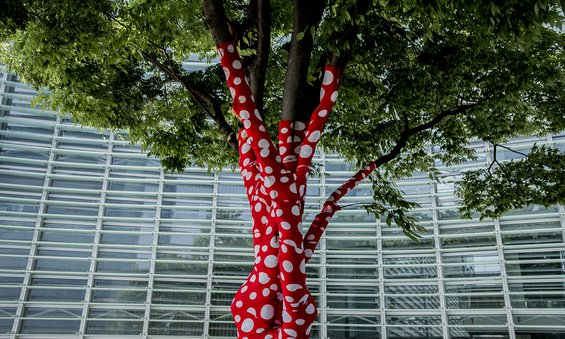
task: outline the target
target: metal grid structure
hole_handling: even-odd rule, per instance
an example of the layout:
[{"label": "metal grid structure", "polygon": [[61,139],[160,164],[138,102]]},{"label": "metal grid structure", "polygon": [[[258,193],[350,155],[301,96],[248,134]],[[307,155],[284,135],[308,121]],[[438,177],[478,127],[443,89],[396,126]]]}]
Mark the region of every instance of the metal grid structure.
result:
[{"label": "metal grid structure", "polygon": [[[252,258],[249,209],[239,174],[226,171],[216,174],[192,167],[181,174],[164,173],[156,159],[149,158],[125,136],[76,126],[66,117],[30,106],[34,92],[12,75],[0,69],[0,339],[35,338],[235,338],[235,331],[228,308],[233,295],[251,268]],[[336,215],[308,268],[312,293],[317,297],[320,311],[313,338],[509,338],[516,339],[565,337],[565,209],[561,206],[514,211],[498,220],[459,220],[451,180],[437,184],[423,174],[397,183],[410,199],[423,205],[412,214],[429,230],[417,244],[360,209],[345,209]],[[348,178],[350,167],[334,156],[319,154],[317,161],[322,167],[321,176],[311,179],[305,212],[306,219],[313,219],[326,195]],[[451,169],[436,165],[455,180],[462,169],[484,166],[492,160],[489,145],[478,141],[469,146],[477,150],[478,159]],[[548,143],[565,151],[565,135],[544,138],[521,138],[510,143],[515,150],[526,151],[535,143]],[[343,200],[343,204],[366,202],[371,198],[371,187],[364,183]],[[498,159],[509,159],[516,155],[499,149]]]}]

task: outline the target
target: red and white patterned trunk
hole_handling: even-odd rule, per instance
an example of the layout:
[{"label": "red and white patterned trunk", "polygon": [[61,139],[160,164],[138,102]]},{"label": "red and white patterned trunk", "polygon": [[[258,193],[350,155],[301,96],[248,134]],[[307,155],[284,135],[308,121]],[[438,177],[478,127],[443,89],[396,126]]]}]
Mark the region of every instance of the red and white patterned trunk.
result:
[{"label": "red and white patterned trunk", "polygon": [[326,66],[320,93],[320,104],[313,112],[309,124],[297,121],[281,121],[279,125],[278,148],[273,144],[255,104],[235,42],[226,42],[217,47],[220,58],[233,99],[233,110],[244,126],[238,134],[240,159],[239,163],[251,209],[253,224],[252,228],[255,259],[253,270],[236,294],[232,304],[231,309],[240,339],[268,338],[308,338],[317,313],[315,302],[307,287],[305,266],[312,254],[330,219],[338,209],[337,201],[375,169],[373,165],[367,166],[332,194],[304,236],[301,230],[307,179],[314,152],[329,114],[336,99],[340,70],[331,66]]}]

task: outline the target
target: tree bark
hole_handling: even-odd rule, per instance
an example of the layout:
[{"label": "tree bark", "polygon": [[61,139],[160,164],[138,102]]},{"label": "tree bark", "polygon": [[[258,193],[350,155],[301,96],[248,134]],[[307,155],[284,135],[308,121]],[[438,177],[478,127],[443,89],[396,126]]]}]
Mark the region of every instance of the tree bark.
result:
[{"label": "tree bark", "polygon": [[307,79],[313,45],[313,37],[310,30],[317,27],[321,18],[324,7],[324,0],[294,0],[293,30],[290,47],[288,63],[285,79],[282,116],[282,120],[300,121],[304,122],[308,121],[311,112],[307,107],[308,96],[304,95],[308,89]]}]

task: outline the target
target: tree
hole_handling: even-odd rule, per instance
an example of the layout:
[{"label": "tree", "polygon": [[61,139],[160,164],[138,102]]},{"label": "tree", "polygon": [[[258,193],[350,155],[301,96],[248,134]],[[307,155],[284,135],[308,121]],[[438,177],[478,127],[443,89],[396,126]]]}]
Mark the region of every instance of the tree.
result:
[{"label": "tree", "polygon": [[[50,1],[12,0],[1,11],[2,61],[34,87],[47,89],[40,103],[72,115],[80,123],[102,128],[124,129],[170,170],[181,170],[188,164],[217,168],[239,162],[252,211],[256,262],[252,272],[237,294],[231,308],[240,337],[271,338],[275,336],[306,338],[316,315],[316,306],[307,288],[304,267],[332,216],[339,210],[338,200],[367,177],[373,184],[375,202],[365,208],[414,238],[417,225],[407,212],[416,204],[407,201],[391,181],[421,171],[439,177],[433,163],[456,164],[474,156],[466,144],[475,137],[498,145],[514,135],[555,133],[565,129],[563,8],[560,0],[455,1],[317,0],[285,2],[276,0],[94,1]],[[467,173],[459,190],[467,217],[474,209],[491,218],[511,209],[533,203],[552,204],[565,201],[563,154],[549,147],[539,147],[512,164],[495,160],[487,171]],[[300,231],[303,203],[312,157],[319,141],[326,150],[337,153],[358,166],[358,172],[330,195],[304,237]],[[514,196],[492,199],[491,192],[515,192],[525,187],[533,194],[526,199]],[[212,62],[196,71],[183,62],[198,56]],[[220,65],[210,53],[214,45],[219,51]],[[430,145],[441,148],[441,153],[429,154]]]}]

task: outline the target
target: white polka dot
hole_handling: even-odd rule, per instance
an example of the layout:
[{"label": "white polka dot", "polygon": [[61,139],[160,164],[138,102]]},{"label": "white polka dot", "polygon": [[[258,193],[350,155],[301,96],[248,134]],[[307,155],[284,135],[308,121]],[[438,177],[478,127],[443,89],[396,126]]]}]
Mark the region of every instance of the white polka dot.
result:
[{"label": "white polka dot", "polygon": [[294,298],[290,296],[286,296],[285,299],[286,301],[291,303],[294,302]]},{"label": "white polka dot", "polygon": [[264,260],[264,264],[269,268],[273,268],[277,266],[278,262],[278,261],[277,257],[273,255],[268,255]]},{"label": "white polka dot", "polygon": [[286,134],[288,131],[288,129],[286,128],[282,128],[281,131],[282,134]]},{"label": "white polka dot", "polygon": [[323,82],[324,85],[328,85],[333,82],[334,78],[333,74],[329,71],[326,70],[324,75]]},{"label": "white polka dot", "polygon": [[241,84],[241,78],[237,77],[234,79],[234,84],[237,85]]},{"label": "white polka dot", "polygon": [[243,306],[243,302],[241,301],[237,301],[235,305],[237,306],[235,307],[241,308]]},{"label": "white polka dot", "polygon": [[284,261],[283,264],[283,269],[287,272],[292,272],[294,267],[293,266],[291,262],[289,261]]},{"label": "white polka dot", "polygon": [[269,320],[273,318],[274,314],[274,310],[273,306],[269,305],[264,305],[261,309],[260,313],[262,318],[266,320]]},{"label": "white polka dot", "polygon": [[311,142],[317,142],[319,139],[321,134],[320,131],[316,131],[318,130],[314,131],[309,135],[308,140]]},{"label": "white polka dot", "polygon": [[276,284],[272,284],[270,287],[270,289],[274,291],[278,290],[278,286]]},{"label": "white polka dot", "polygon": [[232,67],[235,69],[241,69],[242,65],[240,61],[238,60],[234,60],[232,64]]},{"label": "white polka dot", "polygon": [[252,292],[249,296],[250,299],[252,300],[256,299],[257,295],[257,294],[256,292]]},{"label": "white polka dot", "polygon": [[292,214],[296,216],[298,216],[300,214],[300,210],[298,206],[293,206],[291,209]]},{"label": "white polka dot", "polygon": [[246,292],[248,288],[248,286],[244,286],[241,290],[242,293]]},{"label": "white polka dot", "polygon": [[243,119],[249,119],[250,115],[248,111],[246,110],[241,110],[240,113],[240,117]]},{"label": "white polka dot", "polygon": [[301,285],[297,284],[289,284],[288,286],[287,284],[287,289],[292,292],[303,288]]},{"label": "white polka dot", "polygon": [[241,319],[242,318],[238,315],[237,314],[234,318],[236,322],[239,322]]},{"label": "white polka dot", "polygon": [[234,88],[230,87],[230,89],[229,87],[230,93],[233,99],[234,97],[235,99],[235,95],[236,93]]},{"label": "white polka dot", "polygon": [[230,44],[229,46],[228,44],[228,49],[227,47],[228,52],[233,53],[234,51],[234,46]]},{"label": "white polka dot", "polygon": [[270,196],[272,199],[276,199],[278,195],[278,192],[273,190],[270,192]]},{"label": "white polka dot", "polygon": [[305,273],[305,260],[302,260],[300,266],[300,271],[303,273]]},{"label": "white polka dot", "polygon": [[281,163],[281,158],[278,154],[275,158],[276,162]]},{"label": "white polka dot", "polygon": [[286,245],[283,244],[281,247],[281,250],[284,252],[282,253],[287,253],[288,249],[287,249]]},{"label": "white polka dot", "polygon": [[300,157],[305,158],[307,158],[311,156],[313,151],[312,147],[308,145],[304,145],[301,149],[300,153]]},{"label": "white polka dot", "polygon": [[261,148],[265,148],[269,147],[269,142],[265,139],[261,139],[258,143],[259,147]]},{"label": "white polka dot", "polygon": [[260,151],[260,155],[263,157],[267,157],[269,154],[269,149],[267,148],[265,148]]},{"label": "white polka dot", "polygon": [[256,204],[254,209],[255,209],[256,212],[259,212],[260,211],[262,207],[261,204],[257,203],[259,204]]},{"label": "white polka dot", "polygon": [[283,213],[283,211],[281,209],[277,209],[276,212],[276,216],[281,217]]},{"label": "white polka dot", "polygon": [[[256,280],[256,275],[252,275],[250,279],[251,282],[255,282]],[[257,260],[259,261],[262,259],[259,257],[257,257]]]},{"label": "white polka dot", "polygon": [[285,183],[289,181],[289,178],[285,176],[283,177],[281,177],[280,180],[282,183]]},{"label": "white polka dot", "polygon": [[291,225],[287,222],[281,222],[281,227],[286,230],[289,230],[291,227]]},{"label": "white polka dot", "polygon": [[268,228],[267,226],[266,233],[267,235],[271,233],[273,230],[273,229],[270,225]]},{"label": "white polka dot", "polygon": [[258,129],[263,132],[267,131],[266,130],[264,126],[262,125],[260,125]]},{"label": "white polka dot", "polygon": [[259,275],[259,281],[261,284],[265,284],[269,282],[270,279],[268,275],[264,272],[260,272]]},{"label": "white polka dot", "polygon": [[271,247],[274,248],[278,248],[279,246],[278,239],[274,237],[273,237],[270,242]]},{"label": "white polka dot", "polygon": [[268,288],[264,288],[262,292],[263,296],[267,297],[269,295],[271,290]]},{"label": "white polka dot", "polygon": [[282,315],[283,318],[283,322],[287,323],[291,321],[292,319],[290,315],[289,315],[287,311],[283,310]]},{"label": "white polka dot", "polygon": [[307,312],[305,313],[312,314],[315,312],[315,308],[313,304],[309,304],[306,309],[305,311]]},{"label": "white polka dot", "polygon": [[334,91],[331,96],[331,101],[334,102],[337,100],[338,95],[338,91]]},{"label": "white polka dot", "polygon": [[230,73],[228,68],[224,67],[223,69],[226,79],[230,79],[229,78]]},{"label": "white polka dot", "polygon": [[293,337],[297,337],[297,332],[295,330],[289,329],[285,329],[284,332],[286,332],[289,336]]},{"label": "white polka dot", "polygon": [[325,92],[323,88],[322,87],[320,90],[320,100],[322,100],[323,96],[324,98]]},{"label": "white polka dot", "polygon": [[295,323],[298,325],[303,325],[305,322],[305,320],[303,319],[297,319]]},{"label": "white polka dot", "polygon": [[260,113],[256,108],[254,111],[254,113],[255,115],[258,120],[263,121],[263,120]]},{"label": "white polka dot", "polygon": [[286,147],[280,147],[279,149],[279,153],[282,154],[286,153],[287,150]]},{"label": "white polka dot", "polygon": [[325,110],[320,110],[322,111],[318,112],[318,116],[323,117],[325,117],[327,115],[328,111],[324,109]]},{"label": "white polka dot", "polygon": [[289,187],[290,191],[293,193],[297,193],[297,190],[296,183],[292,183]]},{"label": "white polka dot", "polygon": [[257,314],[255,309],[253,308],[248,308],[247,311],[249,313],[255,316],[257,315],[255,314]]},{"label": "white polka dot", "polygon": [[305,332],[306,335],[309,335],[311,331],[312,327],[312,324],[310,325],[309,326]]},{"label": "white polka dot", "polygon": [[240,103],[245,103],[246,101],[246,100],[245,96],[240,96],[238,99]]},{"label": "white polka dot", "polygon": [[263,245],[262,247],[262,251],[266,252],[268,250],[268,246],[267,245]]},{"label": "white polka dot", "polygon": [[[268,176],[264,178],[264,186],[268,188],[274,185],[274,184],[276,180],[274,176]],[[269,150],[265,149],[263,150],[267,150],[267,151]],[[261,153],[263,151],[262,149]]]}]

